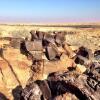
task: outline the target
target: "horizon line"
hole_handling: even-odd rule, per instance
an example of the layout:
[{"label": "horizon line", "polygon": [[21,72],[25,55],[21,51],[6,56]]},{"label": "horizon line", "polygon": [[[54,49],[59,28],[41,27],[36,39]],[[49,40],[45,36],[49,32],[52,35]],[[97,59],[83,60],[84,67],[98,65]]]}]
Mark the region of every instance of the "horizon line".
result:
[{"label": "horizon line", "polygon": [[98,22],[72,22],[58,23],[32,23],[34,22],[30,23],[21,23],[17,22],[19,23],[13,22],[15,23],[10,22],[4,23],[0,23],[0,25],[83,25],[81,24],[86,25],[100,25],[100,21]]}]

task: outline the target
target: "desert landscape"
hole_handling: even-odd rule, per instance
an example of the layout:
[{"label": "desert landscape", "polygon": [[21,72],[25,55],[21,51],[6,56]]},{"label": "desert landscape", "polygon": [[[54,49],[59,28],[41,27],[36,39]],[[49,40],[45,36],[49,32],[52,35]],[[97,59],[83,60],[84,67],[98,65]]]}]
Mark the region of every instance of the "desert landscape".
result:
[{"label": "desert landscape", "polygon": [[[23,25],[19,24],[15,25],[2,24],[1,26],[0,24],[0,100],[99,100],[100,98],[99,93],[100,95],[100,25],[98,24],[77,24],[55,25]],[[91,85],[88,84],[89,81]],[[77,90],[78,94],[75,92]],[[93,88],[95,87],[96,89]]]},{"label": "desert landscape", "polygon": [[100,100],[100,0],[1,0],[0,3],[0,100]]}]

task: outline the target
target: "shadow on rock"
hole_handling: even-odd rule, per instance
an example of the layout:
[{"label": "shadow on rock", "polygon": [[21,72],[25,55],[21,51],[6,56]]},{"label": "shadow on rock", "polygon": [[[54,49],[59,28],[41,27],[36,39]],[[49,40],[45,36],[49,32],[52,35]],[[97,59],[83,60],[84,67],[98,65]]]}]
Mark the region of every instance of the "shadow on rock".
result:
[{"label": "shadow on rock", "polygon": [[22,96],[21,97],[22,91],[22,86],[18,85],[20,86],[18,86],[12,90],[12,94],[14,98],[14,100],[24,100]]},{"label": "shadow on rock", "polygon": [[0,92],[0,100],[9,100],[4,94]]}]

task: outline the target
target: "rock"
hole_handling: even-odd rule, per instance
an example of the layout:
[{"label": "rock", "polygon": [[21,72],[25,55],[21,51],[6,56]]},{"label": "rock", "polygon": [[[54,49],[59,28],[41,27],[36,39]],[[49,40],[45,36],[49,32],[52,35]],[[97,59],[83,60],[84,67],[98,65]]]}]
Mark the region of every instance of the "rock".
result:
[{"label": "rock", "polygon": [[75,63],[78,64],[85,65],[86,66],[90,66],[92,62],[90,61],[92,60],[87,59],[87,58],[80,55],[78,55],[75,59]]},{"label": "rock", "polygon": [[12,38],[10,42],[10,44],[13,48],[17,49],[20,49],[20,44],[23,39],[21,38]]},{"label": "rock", "polygon": [[34,41],[34,39],[38,39],[38,37],[35,30],[31,30],[30,34],[31,32],[31,41]]},{"label": "rock", "polygon": [[82,56],[88,59],[92,59],[93,57],[92,50],[91,50],[87,48],[82,46],[83,47],[80,47],[77,53],[77,55]]},{"label": "rock", "polygon": [[58,47],[57,48],[60,53],[65,53],[65,51],[62,47],[62,46]]},{"label": "rock", "polygon": [[76,51],[80,48],[77,46],[69,46],[72,50],[72,51]]},{"label": "rock", "polygon": [[39,82],[39,84],[38,84],[43,94],[44,98],[46,98],[48,100],[51,98],[51,91],[49,87],[48,83],[45,79],[44,81]]},{"label": "rock", "polygon": [[42,59],[48,61],[48,60],[45,54],[43,54],[42,57]]},{"label": "rock", "polygon": [[95,59],[100,61],[100,50],[96,50],[94,53],[94,55]]},{"label": "rock", "polygon": [[30,51],[28,52],[33,51],[42,51],[43,49],[42,45],[42,41],[40,40],[36,40],[32,41],[26,41],[25,44],[27,51]]},{"label": "rock", "polygon": [[75,57],[76,54],[72,51],[72,50],[67,44],[63,44],[63,47],[67,55],[71,58]]},{"label": "rock", "polygon": [[38,39],[42,40],[44,37],[45,33],[40,31],[36,31],[36,36],[37,34]]},{"label": "rock", "polygon": [[84,73],[86,71],[86,67],[83,65],[77,64],[76,70],[81,73]]},{"label": "rock", "polygon": [[[59,57],[59,51],[58,51],[56,46],[54,45],[48,45],[50,46],[46,47],[46,53],[45,51],[46,57],[50,60],[56,60],[57,58],[58,57]],[[58,58],[58,59],[59,59],[60,58]]]},{"label": "rock", "polygon": [[32,59],[37,60],[42,60],[42,58],[43,52],[41,51],[30,51],[30,52],[32,55]]},{"label": "rock", "polygon": [[41,100],[40,97],[41,99],[42,93],[38,85],[39,84],[37,84],[33,82],[29,84],[24,88],[24,89],[22,93],[22,98],[23,96],[24,100]]},{"label": "rock", "polygon": [[[45,61],[44,64],[44,73],[48,75],[50,73],[60,71],[65,71],[69,69],[67,68],[73,68],[71,67],[75,68],[76,65],[72,59],[67,58],[66,54],[65,56],[62,57],[61,60],[55,61]],[[63,58],[66,57],[65,59]]]},{"label": "rock", "polygon": [[0,74],[0,91],[1,91],[11,99],[9,100],[14,100],[10,98],[12,98],[12,93],[8,91],[12,91],[12,89],[13,89],[17,86],[19,85],[19,80],[20,81],[20,85],[21,83],[22,87],[25,87],[26,84],[28,79],[29,79],[30,75],[30,67],[29,67],[32,63],[33,62],[29,61],[25,55],[20,54],[20,50],[12,48],[8,48],[7,50],[4,50],[4,58],[0,58],[0,69],[1,67]]},{"label": "rock", "polygon": [[67,55],[64,53],[63,53],[60,58],[61,61],[65,61],[70,58],[67,57],[69,56]]},{"label": "rock", "polygon": [[50,43],[55,44],[54,35],[48,34],[49,33],[45,34],[44,39],[46,41]]}]

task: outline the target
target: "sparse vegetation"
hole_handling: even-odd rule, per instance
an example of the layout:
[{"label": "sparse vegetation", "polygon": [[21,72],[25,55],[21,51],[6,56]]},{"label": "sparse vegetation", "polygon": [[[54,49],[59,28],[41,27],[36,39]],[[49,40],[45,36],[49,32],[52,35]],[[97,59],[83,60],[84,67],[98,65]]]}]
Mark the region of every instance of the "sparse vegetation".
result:
[{"label": "sparse vegetation", "polygon": [[29,35],[29,31],[25,29],[21,30],[11,31],[10,34],[14,37],[19,37],[17,38],[24,37],[25,37]]}]

